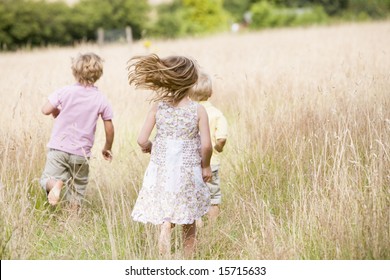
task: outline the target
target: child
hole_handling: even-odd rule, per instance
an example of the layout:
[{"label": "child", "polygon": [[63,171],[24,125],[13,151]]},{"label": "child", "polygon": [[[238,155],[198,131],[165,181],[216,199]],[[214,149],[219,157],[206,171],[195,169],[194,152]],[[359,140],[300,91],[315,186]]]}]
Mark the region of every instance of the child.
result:
[{"label": "child", "polygon": [[[209,121],[211,139],[214,150],[211,160],[212,178],[207,184],[210,190],[211,198],[211,206],[208,215],[210,222],[215,222],[219,214],[219,206],[221,202],[221,196],[219,172],[220,164],[220,158],[219,154],[223,151],[227,138],[228,127],[226,119],[221,111],[214,107],[208,99],[213,95],[211,77],[205,73],[201,72],[197,84],[191,89],[190,94],[191,99],[198,102],[205,107],[208,115]],[[199,220],[197,225],[202,225],[201,220]]]},{"label": "child", "polygon": [[[143,152],[147,153],[151,152],[151,158],[145,174],[142,188],[140,192],[132,213],[133,220],[145,223],[160,224],[159,251],[162,256],[168,257],[171,249],[171,229],[176,224],[183,224],[183,236],[184,258],[191,258],[195,250],[195,240],[196,228],[195,221],[208,212],[210,204],[210,194],[205,182],[211,178],[210,160],[212,151],[207,114],[202,106],[188,98],[189,89],[198,81],[198,68],[195,62],[188,58],[180,56],[173,56],[165,58],[160,58],[154,54],[142,57],[136,57],[130,60],[129,73],[129,85],[133,84],[137,87],[155,91],[154,103],[146,118],[145,122],[138,138],[138,142]],[[155,125],[157,132],[153,145],[149,138]]]},{"label": "child", "polygon": [[77,84],[62,87],[50,95],[47,102],[42,108],[42,114],[51,115],[56,118],[48,146],[49,150],[45,167],[40,182],[48,197],[48,202],[52,205],[56,205],[59,201],[62,188],[67,185],[66,197],[76,211],[80,208],[88,181],[89,167],[89,159],[94,141],[97,121],[99,116],[103,119],[106,138],[105,146],[102,151],[104,159],[111,161],[112,157],[111,151],[114,135],[114,129],[112,121],[113,113],[111,106],[104,95],[93,85],[103,74],[102,58],[93,53],[80,54],[73,62],[71,68]]}]

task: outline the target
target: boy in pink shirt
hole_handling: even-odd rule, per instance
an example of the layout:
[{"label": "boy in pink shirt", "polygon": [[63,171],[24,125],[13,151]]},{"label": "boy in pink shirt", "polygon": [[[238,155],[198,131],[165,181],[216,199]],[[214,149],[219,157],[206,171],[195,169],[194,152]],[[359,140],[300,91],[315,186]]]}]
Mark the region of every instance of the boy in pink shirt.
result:
[{"label": "boy in pink shirt", "polygon": [[68,187],[66,191],[66,198],[78,209],[81,205],[88,182],[89,166],[89,160],[94,142],[97,121],[100,115],[104,123],[106,141],[102,153],[105,160],[112,161],[112,155],[111,150],[114,137],[114,129],[112,121],[113,115],[112,108],[105,96],[93,85],[103,74],[102,59],[93,52],[80,55],[72,61],[72,71],[77,83],[73,85],[63,87],[50,95],[47,102],[42,108],[42,114],[51,115],[56,119],[48,146],[49,150],[44,171],[40,181],[41,185],[47,192],[48,200],[51,205],[56,205],[60,199],[60,193],[64,186]]}]

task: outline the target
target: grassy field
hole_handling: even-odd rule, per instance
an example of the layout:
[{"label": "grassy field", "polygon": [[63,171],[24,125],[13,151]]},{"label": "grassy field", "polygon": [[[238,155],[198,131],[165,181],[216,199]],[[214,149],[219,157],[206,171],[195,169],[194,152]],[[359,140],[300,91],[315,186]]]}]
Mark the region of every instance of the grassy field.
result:
[{"label": "grassy field", "polygon": [[[211,101],[225,113],[230,125],[230,133],[221,168],[223,199],[220,219],[213,228],[205,227],[198,231],[198,259],[390,259],[390,22],[273,30],[252,33],[173,41],[153,42],[148,51],[140,41],[131,46],[118,45],[106,46],[84,45],[74,48],[54,48],[13,53],[0,53],[0,120],[0,259],[158,259],[156,247],[158,228],[133,222],[130,216],[150,156],[141,153],[136,144],[136,138],[149,106],[147,92],[136,91],[127,84],[126,62],[132,56],[154,51],[162,56],[176,54],[192,56],[213,77],[215,93]],[[44,166],[47,144],[54,119],[41,115],[40,109],[49,94],[59,87],[73,82],[69,60],[80,52],[95,51],[105,59],[104,75],[97,85],[110,99],[115,111],[116,137],[113,150],[115,160],[110,164],[99,155],[104,142],[103,125],[99,122],[86,201],[80,216],[71,215],[65,205],[50,207],[38,182]],[[180,227],[174,230],[173,257],[181,259]]]}]

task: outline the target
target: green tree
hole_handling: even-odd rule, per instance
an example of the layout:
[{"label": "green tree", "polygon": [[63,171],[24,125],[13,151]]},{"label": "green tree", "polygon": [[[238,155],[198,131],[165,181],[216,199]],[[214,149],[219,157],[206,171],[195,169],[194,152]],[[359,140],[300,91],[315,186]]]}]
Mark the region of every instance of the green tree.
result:
[{"label": "green tree", "polygon": [[279,6],[268,1],[262,1],[251,6],[252,20],[251,27],[255,29],[260,28],[272,27],[289,26],[308,25],[316,23],[321,23],[326,22],[328,17],[321,5],[303,9],[290,8]]},{"label": "green tree", "polygon": [[69,6],[62,2],[58,2],[48,3],[41,2],[36,8],[40,10],[40,11],[36,13],[39,18],[39,26],[41,31],[40,35],[44,44],[61,44],[59,45],[71,44],[74,40],[69,31],[74,26],[70,26],[68,22],[72,15],[71,10]]},{"label": "green tree", "polygon": [[7,48],[12,45],[13,41],[12,37],[9,32],[11,28],[14,21],[14,14],[10,12],[9,4],[8,1],[2,0],[0,2],[0,47],[3,48]]},{"label": "green tree", "polygon": [[16,1],[14,2],[8,2],[6,5],[10,16],[11,14],[14,20],[7,30],[8,35],[12,38],[12,44],[16,46],[29,45],[33,46],[38,45],[47,45],[52,34],[52,29],[53,25],[49,23],[50,19],[47,13],[48,4],[41,1],[37,2],[27,1]]},{"label": "green tree", "polygon": [[158,37],[172,38],[176,38],[180,36],[184,35],[183,23],[184,19],[183,14],[181,11],[182,5],[181,7],[181,2],[176,0],[170,3],[165,3],[157,6],[157,20],[151,25],[149,29],[150,35]]},{"label": "green tree", "polygon": [[228,11],[233,17],[234,20],[239,22],[243,20],[243,15],[244,17],[245,12],[249,11],[252,4],[256,2],[255,0],[224,0],[223,5],[224,9]]},{"label": "green tree", "polygon": [[147,19],[147,14],[150,8],[147,0],[82,0],[76,4],[74,8],[75,16],[73,20],[74,25],[83,26],[87,29],[76,36],[83,35],[89,39],[93,39],[97,28],[101,27],[105,29],[109,29],[122,28],[128,26],[132,28],[134,38],[140,38],[145,27]]},{"label": "green tree", "polygon": [[173,38],[185,35],[196,35],[216,32],[226,28],[228,20],[228,13],[223,9],[222,0],[175,0],[171,3],[162,5],[158,8],[158,19],[151,29],[151,34],[155,36],[164,37],[169,37]]},{"label": "green tree", "polygon": [[187,31],[186,29],[186,34],[200,34],[218,31],[225,27],[227,23],[227,15],[224,9],[223,10],[222,0],[182,0]]},{"label": "green tree", "polygon": [[349,8],[350,12],[356,14],[363,13],[371,17],[376,18],[380,18],[389,15],[390,11],[390,0],[349,0]]},{"label": "green tree", "polygon": [[13,1],[5,0],[0,1],[0,44],[4,48],[13,49],[19,47],[28,45],[33,46],[39,46],[51,44],[68,44],[72,42],[72,38],[69,34],[66,26],[70,13],[70,8],[65,4],[60,2],[48,3],[44,1],[37,1],[15,0]]},{"label": "green tree", "polygon": [[311,2],[314,4],[320,5],[325,8],[324,9],[329,15],[333,15],[340,14],[340,13],[348,8],[349,2],[351,0],[312,0]]}]

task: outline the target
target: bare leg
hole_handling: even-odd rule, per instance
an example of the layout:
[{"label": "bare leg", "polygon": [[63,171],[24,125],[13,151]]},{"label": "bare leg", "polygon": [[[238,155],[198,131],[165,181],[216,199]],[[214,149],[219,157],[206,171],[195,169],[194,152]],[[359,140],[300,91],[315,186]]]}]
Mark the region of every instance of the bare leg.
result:
[{"label": "bare leg", "polygon": [[48,202],[52,205],[54,206],[55,205],[59,202],[60,198],[60,194],[63,187],[63,182],[60,180],[49,179],[46,185],[46,190],[48,193]]},{"label": "bare leg", "polygon": [[161,226],[161,230],[158,242],[159,252],[161,257],[168,258],[170,257],[171,245],[171,234],[172,224],[169,222],[164,222]]},{"label": "bare leg", "polygon": [[209,220],[211,223],[215,223],[217,219],[217,218],[219,215],[219,205],[214,204],[214,205],[211,206],[209,210],[208,215]]},{"label": "bare leg", "polygon": [[198,218],[200,219],[196,220],[196,227],[198,228],[202,228],[204,225],[202,218]]},{"label": "bare leg", "polygon": [[196,222],[193,222],[195,223],[184,225],[183,226],[183,237],[184,257],[187,259],[192,259],[194,255],[195,251],[196,243]]}]

